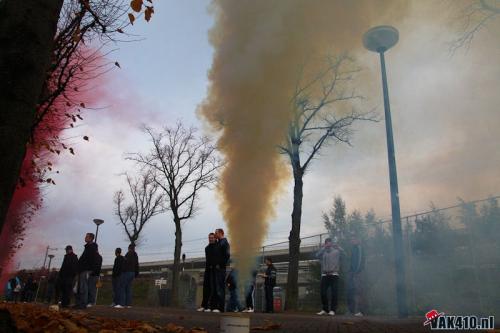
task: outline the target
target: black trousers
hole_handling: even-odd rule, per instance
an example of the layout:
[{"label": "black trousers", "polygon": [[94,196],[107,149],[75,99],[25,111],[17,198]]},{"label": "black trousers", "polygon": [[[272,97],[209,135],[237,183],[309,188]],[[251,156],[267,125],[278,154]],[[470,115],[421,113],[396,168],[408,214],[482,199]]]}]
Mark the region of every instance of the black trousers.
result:
[{"label": "black trousers", "polygon": [[59,282],[61,294],[61,306],[64,307],[68,307],[70,303],[71,297],[72,292],[73,294],[73,286],[74,278],[70,278],[66,277],[64,278],[60,278]]},{"label": "black trousers", "polygon": [[[337,307],[338,297],[338,283],[339,277],[336,275],[321,276],[321,287],[320,285],[321,293],[321,298],[323,309],[324,311],[328,312],[331,310],[335,312]],[[328,289],[330,288],[331,297],[330,302],[331,300],[331,307],[329,307],[328,294]]]},{"label": "black trousers", "polygon": [[210,289],[211,296],[209,301],[210,309],[214,310],[217,309],[221,312],[224,312],[224,306],[226,302],[226,268],[214,268],[212,273],[209,275],[211,276],[210,283],[211,288]]},{"label": "black trousers", "polygon": [[213,270],[209,268],[207,268],[204,273],[203,286],[203,297],[202,301],[201,306],[202,307],[206,309],[210,308],[212,301],[211,303],[212,295],[212,287],[213,283],[210,282],[213,278]]},{"label": "black trousers", "polygon": [[274,312],[273,307],[273,290],[274,286],[270,285],[265,285],[265,293],[266,305],[265,310],[267,313],[271,313]]}]

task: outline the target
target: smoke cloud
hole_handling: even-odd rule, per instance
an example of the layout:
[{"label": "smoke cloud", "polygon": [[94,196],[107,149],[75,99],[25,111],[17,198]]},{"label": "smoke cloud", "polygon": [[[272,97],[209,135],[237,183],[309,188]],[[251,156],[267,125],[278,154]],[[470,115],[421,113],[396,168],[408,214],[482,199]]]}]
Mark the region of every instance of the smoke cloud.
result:
[{"label": "smoke cloud", "polygon": [[398,23],[394,19],[406,11],[406,1],[311,1],[291,0],[287,1],[216,1],[211,8],[217,22],[210,33],[210,40],[215,50],[212,67],[209,73],[210,84],[207,97],[200,107],[200,113],[220,135],[219,146],[227,161],[227,166],[222,173],[219,190],[223,215],[227,223],[237,264],[242,276],[247,276],[257,248],[261,246],[268,228],[268,222],[274,213],[275,200],[288,177],[287,166],[280,157],[276,148],[284,139],[290,117],[290,98],[295,86],[299,67],[309,57],[320,57],[333,52],[339,52],[361,47],[361,35],[373,25]]}]

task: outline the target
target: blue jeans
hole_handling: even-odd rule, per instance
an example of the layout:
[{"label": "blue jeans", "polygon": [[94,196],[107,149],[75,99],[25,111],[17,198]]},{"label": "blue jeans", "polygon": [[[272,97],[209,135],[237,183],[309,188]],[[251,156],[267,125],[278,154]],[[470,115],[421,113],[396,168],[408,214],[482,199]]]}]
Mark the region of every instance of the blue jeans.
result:
[{"label": "blue jeans", "polygon": [[79,307],[86,307],[88,303],[89,283],[89,278],[92,271],[84,271],[78,274],[78,301],[77,303]]},{"label": "blue jeans", "polygon": [[241,307],[239,301],[238,292],[237,288],[233,288],[235,289],[229,289],[230,296],[228,302],[226,309],[226,311],[232,312],[233,311],[240,311],[241,309]]},{"label": "blue jeans", "polygon": [[135,272],[123,272],[120,276],[120,300],[118,304],[122,305],[123,306],[129,306],[131,305],[132,297],[132,283],[135,277]]},{"label": "blue jeans", "polygon": [[98,280],[98,276],[89,276],[88,283],[89,284],[88,289],[88,304],[90,304],[95,305],[96,301],[97,288],[96,285]]}]

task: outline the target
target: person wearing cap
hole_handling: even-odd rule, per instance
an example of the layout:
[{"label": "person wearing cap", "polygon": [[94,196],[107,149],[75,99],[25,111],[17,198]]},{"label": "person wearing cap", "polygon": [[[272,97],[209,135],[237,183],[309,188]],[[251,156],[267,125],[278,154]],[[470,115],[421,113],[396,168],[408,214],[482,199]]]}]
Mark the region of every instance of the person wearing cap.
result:
[{"label": "person wearing cap", "polygon": [[[338,245],[333,243],[331,238],[327,238],[321,250],[316,255],[320,262],[321,268],[321,282],[320,289],[321,293],[322,309],[317,315],[327,315],[334,316],[336,310],[338,299],[338,287],[340,263],[340,253],[341,249]],[[330,289],[331,296],[329,304],[328,295],[328,289]]]},{"label": "person wearing cap", "polygon": [[66,253],[63,260],[59,273],[59,284],[61,292],[61,306],[65,308],[69,306],[72,290],[74,279],[78,272],[78,260],[77,256],[73,252],[72,246],[68,245],[65,249]]}]

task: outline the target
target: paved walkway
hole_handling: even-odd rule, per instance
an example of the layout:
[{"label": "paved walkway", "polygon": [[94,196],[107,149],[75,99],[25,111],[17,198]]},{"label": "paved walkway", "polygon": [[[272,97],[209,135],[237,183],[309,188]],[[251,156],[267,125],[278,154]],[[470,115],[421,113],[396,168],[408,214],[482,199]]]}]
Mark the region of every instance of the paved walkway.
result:
[{"label": "paved walkway", "polygon": [[[319,332],[344,333],[373,333],[378,332],[383,333],[396,332],[400,333],[429,332],[428,328],[424,327],[422,318],[401,319],[382,317],[365,317],[337,316],[333,317],[302,313],[292,314],[288,313],[272,314],[254,313],[249,314],[252,328],[263,327],[272,324],[280,324],[280,329],[270,330],[268,332],[315,333]],[[208,313],[201,313],[193,311],[165,308],[134,307],[129,309],[118,309],[102,306],[96,306],[84,311],[91,314],[113,318],[120,318],[149,321],[159,325],[171,323],[189,328],[200,327],[211,333],[218,333],[220,329],[220,317],[224,314]]]}]

